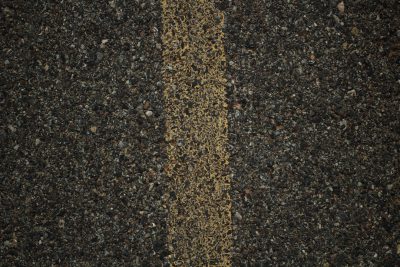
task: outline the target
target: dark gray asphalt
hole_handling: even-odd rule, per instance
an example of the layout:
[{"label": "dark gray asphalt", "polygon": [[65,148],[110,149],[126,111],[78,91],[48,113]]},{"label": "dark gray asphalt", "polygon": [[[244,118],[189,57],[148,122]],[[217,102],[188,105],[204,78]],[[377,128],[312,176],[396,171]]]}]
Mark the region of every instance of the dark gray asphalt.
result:
[{"label": "dark gray asphalt", "polygon": [[234,213],[239,212],[241,220],[236,219],[234,265],[264,263],[268,266],[284,265],[289,266],[345,266],[395,266],[400,264],[397,245],[400,240],[400,167],[400,56],[400,7],[396,1],[344,1],[344,14],[339,12],[336,1],[222,1],[221,6],[227,14],[226,44],[229,66],[228,72],[230,109],[229,115],[231,164],[234,175],[233,182]]},{"label": "dark gray asphalt", "polygon": [[[343,14],[339,12],[336,1],[217,0],[216,5],[226,13],[225,43],[228,64],[229,144],[232,184],[234,235],[233,266],[344,266],[395,266],[400,264],[398,248],[400,241],[400,156],[400,7],[396,1],[345,1]],[[0,2],[0,60],[0,266],[161,266],[168,254],[165,223],[167,217],[165,163],[164,118],[162,101],[161,6],[156,0],[70,1],[17,1]]]},{"label": "dark gray asphalt", "polygon": [[[161,199],[166,181],[163,177],[163,131],[161,87],[160,6],[157,1],[66,1],[59,3],[52,1],[1,1],[1,115],[0,238],[0,266],[141,266],[159,266],[164,256],[165,222],[166,215]],[[152,110],[152,116],[146,116],[146,111]]]}]

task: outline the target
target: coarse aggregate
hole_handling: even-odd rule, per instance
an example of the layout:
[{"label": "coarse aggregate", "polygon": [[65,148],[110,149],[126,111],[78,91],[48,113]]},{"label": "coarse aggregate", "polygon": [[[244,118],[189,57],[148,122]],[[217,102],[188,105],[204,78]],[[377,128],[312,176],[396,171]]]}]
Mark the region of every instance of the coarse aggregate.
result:
[{"label": "coarse aggregate", "polygon": [[232,188],[234,223],[234,266],[395,266],[399,264],[400,218],[400,174],[399,170],[400,148],[400,56],[400,7],[396,1],[263,1],[259,0],[237,1],[219,1],[219,7],[226,12],[225,42],[228,65],[229,125],[230,161],[233,175]]},{"label": "coarse aggregate", "polygon": [[164,130],[162,96],[160,18],[161,9],[158,1],[1,1],[1,56],[0,67],[1,105],[0,220],[0,266],[160,266],[165,256],[166,222],[166,208],[162,201],[166,180],[163,171],[164,157]]},{"label": "coarse aggregate", "polygon": [[[223,41],[226,59],[226,78],[229,166],[232,207],[232,266],[398,266],[400,262],[400,6],[396,0],[299,1],[243,0],[215,0],[215,6],[224,14]],[[43,1],[3,0],[0,7],[0,266],[168,266],[167,224],[170,196],[165,135],[164,85],[162,74],[162,10],[160,0],[131,0],[89,1],[85,0]]]}]

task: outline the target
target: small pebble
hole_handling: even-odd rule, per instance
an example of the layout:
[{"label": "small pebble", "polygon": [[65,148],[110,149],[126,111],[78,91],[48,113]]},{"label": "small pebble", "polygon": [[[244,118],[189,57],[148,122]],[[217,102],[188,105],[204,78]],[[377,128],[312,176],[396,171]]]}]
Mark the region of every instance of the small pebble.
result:
[{"label": "small pebble", "polygon": [[178,147],[182,147],[184,145],[184,141],[182,139],[178,139],[177,141],[177,145]]},{"label": "small pebble", "polygon": [[116,1],[114,0],[112,0],[108,2],[109,4],[112,8],[116,8]]},{"label": "small pebble", "polygon": [[359,34],[359,29],[356,27],[352,27],[352,28],[351,32],[353,36],[358,36]]},{"label": "small pebble", "polygon": [[65,225],[65,221],[62,219],[60,219],[58,223],[59,228],[63,229]]},{"label": "small pebble", "polygon": [[143,105],[143,109],[147,110],[148,109],[150,108],[150,103],[147,101],[145,101]]},{"label": "small pebble", "polygon": [[96,126],[92,126],[91,128],[90,126],[90,130],[92,133],[96,133],[97,131],[97,127]]},{"label": "small pebble", "polygon": [[107,43],[109,40],[108,39],[104,39],[101,41],[100,48],[104,49],[105,48]]},{"label": "small pebble", "polygon": [[119,141],[118,146],[119,148],[123,148],[125,145],[123,141],[121,141],[123,140]]},{"label": "small pebble", "polygon": [[8,125],[9,130],[13,133],[17,132],[16,131],[16,128],[14,126],[10,125]]},{"label": "small pebble", "polygon": [[334,15],[332,15],[336,23],[338,23],[338,24],[343,26],[344,24],[340,19],[338,16]]},{"label": "small pebble", "polygon": [[355,91],[354,89],[349,91],[346,93],[350,96],[356,96],[356,90]]},{"label": "small pebble", "polygon": [[149,110],[145,112],[145,114],[147,117],[151,117],[153,114],[154,113],[150,110]]},{"label": "small pebble", "polygon": [[40,139],[36,138],[35,140],[35,144],[36,146],[40,144],[41,143]]},{"label": "small pebble", "polygon": [[338,3],[337,8],[339,12],[339,13],[343,14],[345,11],[345,5],[343,1],[342,1]]},{"label": "small pebble", "polygon": [[235,212],[235,218],[238,220],[242,220],[242,216],[239,212]]},{"label": "small pebble", "polygon": [[151,191],[153,189],[154,185],[154,183],[150,183],[149,186],[149,191]]}]

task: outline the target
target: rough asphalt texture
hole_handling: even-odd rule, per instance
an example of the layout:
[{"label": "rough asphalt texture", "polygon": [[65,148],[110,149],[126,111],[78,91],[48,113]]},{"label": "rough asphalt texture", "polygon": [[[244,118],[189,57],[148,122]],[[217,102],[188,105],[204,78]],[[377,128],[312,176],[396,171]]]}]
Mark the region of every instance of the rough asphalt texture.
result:
[{"label": "rough asphalt texture", "polygon": [[[336,1],[239,1],[219,0],[216,5],[226,13],[225,43],[228,65],[229,134],[234,226],[234,266],[353,265],[397,266],[400,261],[397,249],[400,238],[400,184],[399,180],[400,124],[400,7],[396,0],[376,1],[346,1],[344,13],[339,13]],[[161,12],[159,1],[115,1],[108,1],[1,1],[0,120],[0,266],[160,266],[167,254],[165,221],[167,212],[165,202],[167,180],[164,174],[165,152],[161,72]]]},{"label": "rough asphalt texture", "polygon": [[400,264],[397,245],[400,240],[400,67],[400,6],[397,1],[345,1],[345,13],[339,14],[336,1],[222,1],[219,6],[227,12],[226,31],[226,46],[229,65],[228,76],[231,85],[228,89],[231,107],[229,116],[231,164],[234,175],[232,181],[235,221],[234,262],[236,266],[247,263],[251,266],[256,264],[297,266],[304,265],[365,265],[394,266]]},{"label": "rough asphalt texture", "polygon": [[1,1],[1,122],[0,239],[0,266],[124,266],[159,266],[164,255],[166,213],[162,205],[165,181],[162,174],[163,158],[162,79],[161,75],[160,6],[157,1],[66,1],[59,3],[52,1]]}]

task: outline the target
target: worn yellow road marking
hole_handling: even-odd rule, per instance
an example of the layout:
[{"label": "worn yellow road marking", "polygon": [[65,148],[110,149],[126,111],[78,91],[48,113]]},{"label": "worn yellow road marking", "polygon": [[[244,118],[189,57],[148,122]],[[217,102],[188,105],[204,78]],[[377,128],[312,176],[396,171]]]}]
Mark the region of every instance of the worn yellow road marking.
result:
[{"label": "worn yellow road marking", "polygon": [[168,243],[170,252],[169,261],[174,266],[231,266],[231,215],[230,180],[228,168],[228,154],[226,150],[227,138],[227,110],[225,90],[226,81],[224,75],[226,62],[224,53],[222,28],[224,21],[223,13],[216,9],[212,0],[162,0],[163,16],[163,58],[164,62],[163,77],[165,85],[164,98],[166,117],[166,133],[168,161],[166,172],[170,179],[169,192]]}]

